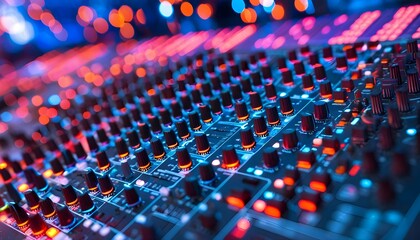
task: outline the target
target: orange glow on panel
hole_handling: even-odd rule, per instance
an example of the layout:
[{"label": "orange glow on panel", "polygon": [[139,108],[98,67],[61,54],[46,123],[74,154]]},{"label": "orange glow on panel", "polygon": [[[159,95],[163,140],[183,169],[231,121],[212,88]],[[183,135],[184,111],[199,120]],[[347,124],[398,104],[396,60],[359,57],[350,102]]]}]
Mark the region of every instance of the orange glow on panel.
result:
[{"label": "orange glow on panel", "polygon": [[297,166],[298,168],[305,169],[310,169],[311,167],[311,163],[310,163],[306,161],[298,161]]},{"label": "orange glow on panel", "polygon": [[133,11],[130,6],[124,5],[123,5],[119,8],[118,13],[119,15],[123,16],[125,22],[129,22],[132,21],[133,17]]},{"label": "orange glow on panel", "polygon": [[271,13],[273,18],[273,19],[278,20],[280,20],[284,18],[285,13],[284,9],[282,5],[276,4],[273,9]]},{"label": "orange glow on panel", "polygon": [[192,15],[193,13],[193,6],[188,2],[183,2],[180,7],[181,11],[183,15],[188,17]]},{"label": "orange glow on panel", "polygon": [[140,67],[141,68],[137,68],[136,73],[137,76],[140,77],[145,77],[146,75],[146,70],[144,68]]},{"label": "orange glow on panel", "polygon": [[121,36],[127,39],[129,39],[133,37],[134,35],[134,30],[133,26],[129,23],[126,23],[121,27],[120,32]]},{"label": "orange glow on panel", "polygon": [[91,22],[94,16],[94,12],[93,11],[90,7],[84,6],[80,6],[78,10],[78,15],[80,18],[82,20],[87,23]]},{"label": "orange glow on panel", "polygon": [[327,154],[327,155],[331,156],[335,155],[336,151],[334,148],[326,147],[324,147],[323,152],[323,154]]},{"label": "orange glow on panel", "polygon": [[101,18],[98,18],[94,20],[93,24],[94,28],[98,33],[103,34],[107,32],[108,30],[108,23],[105,19]]},{"label": "orange glow on panel", "polygon": [[239,208],[243,208],[245,205],[243,201],[239,198],[231,196],[228,196],[226,199],[227,203],[232,206]]},{"label": "orange glow on panel", "polygon": [[310,188],[316,191],[321,192],[325,192],[326,190],[326,185],[324,183],[316,181],[311,181],[310,184]]},{"label": "orange glow on panel", "polygon": [[211,17],[213,13],[213,9],[211,5],[207,3],[208,4],[200,4],[197,9],[197,12],[200,18],[203,18],[201,19],[205,20]]},{"label": "orange glow on panel", "polygon": [[281,217],[281,213],[280,210],[275,207],[271,206],[267,206],[264,211],[265,214],[272,217],[276,218],[280,218]]},{"label": "orange glow on panel", "polygon": [[42,105],[43,101],[43,99],[40,95],[36,95],[32,97],[31,101],[33,105],[37,107],[41,105]]},{"label": "orange glow on panel", "polygon": [[317,208],[316,204],[308,200],[302,200],[304,199],[300,200],[299,199],[298,205],[301,209],[309,212],[314,212],[318,209]]},{"label": "orange glow on panel", "polygon": [[293,178],[289,177],[284,177],[283,181],[284,183],[285,184],[289,186],[291,186],[295,184],[295,180]]}]

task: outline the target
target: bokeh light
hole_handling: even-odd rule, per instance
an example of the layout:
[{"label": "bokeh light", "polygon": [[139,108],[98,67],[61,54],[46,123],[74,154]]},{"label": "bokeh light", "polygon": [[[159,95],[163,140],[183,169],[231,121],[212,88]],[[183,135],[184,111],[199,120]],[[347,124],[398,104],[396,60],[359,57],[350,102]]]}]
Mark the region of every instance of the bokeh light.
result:
[{"label": "bokeh light", "polygon": [[245,23],[255,23],[257,19],[257,15],[256,11],[252,8],[246,8],[241,14],[241,20]]},{"label": "bokeh light", "polygon": [[161,14],[163,16],[167,18],[171,16],[172,16],[173,12],[173,6],[168,1],[164,1],[160,3],[159,7],[159,11]]},{"label": "bokeh light", "polygon": [[94,28],[98,33],[103,34],[107,32],[108,30],[108,23],[105,19],[101,18],[98,18],[94,20],[93,24]]},{"label": "bokeh light", "polygon": [[183,2],[180,7],[180,9],[183,15],[187,17],[192,16],[193,12],[193,10],[194,10],[192,5],[190,4],[192,3],[187,2]]},{"label": "bokeh light", "polygon": [[232,0],[231,6],[232,4],[232,9],[237,13],[241,13],[245,8],[245,2],[242,0]]},{"label": "bokeh light", "polygon": [[309,3],[308,5],[308,0],[295,0],[294,3],[295,8],[300,12],[301,12],[305,11],[308,7]]},{"label": "bokeh light", "polygon": [[278,20],[279,20],[283,19],[285,14],[284,7],[282,5],[276,4],[273,9],[271,13],[273,18],[273,19]]},{"label": "bokeh light", "polygon": [[205,20],[211,17],[213,13],[213,9],[211,5],[207,3],[208,4],[200,4],[197,9],[197,12],[200,18],[203,18],[201,19]]}]

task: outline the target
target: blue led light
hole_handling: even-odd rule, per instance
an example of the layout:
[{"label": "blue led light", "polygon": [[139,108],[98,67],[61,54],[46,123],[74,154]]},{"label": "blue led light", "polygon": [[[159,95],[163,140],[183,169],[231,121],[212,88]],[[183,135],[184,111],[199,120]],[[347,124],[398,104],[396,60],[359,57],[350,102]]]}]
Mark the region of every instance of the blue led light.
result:
[{"label": "blue led light", "polygon": [[267,199],[273,199],[274,197],[274,193],[269,191],[266,191],[264,194],[264,198]]},{"label": "blue led light", "polygon": [[161,14],[163,16],[167,18],[171,16],[173,13],[173,7],[169,2],[165,1],[164,1],[160,3],[159,7],[159,11]]},{"label": "blue led light", "polygon": [[253,172],[254,170],[254,168],[250,168],[252,167],[246,169],[248,170],[245,170],[249,173]]},{"label": "blue led light", "polygon": [[13,115],[11,113],[7,112],[3,112],[1,115],[1,120],[4,122],[8,122],[12,121],[13,117]]},{"label": "blue led light", "polygon": [[61,100],[61,99],[58,95],[54,94],[55,95],[51,95],[48,99],[49,104],[53,105],[57,105],[60,104]]},{"label": "blue led light", "polygon": [[412,128],[406,130],[407,135],[411,136],[415,136],[417,132],[417,130]]},{"label": "blue led light", "polygon": [[362,179],[360,182],[361,187],[366,188],[370,188],[372,185],[372,181],[368,179]]},{"label": "blue led light", "polygon": [[344,130],[342,129],[338,129],[334,132],[336,132],[336,134],[342,134]]},{"label": "blue led light", "polygon": [[237,13],[241,13],[245,8],[245,2],[242,0],[232,0],[231,6],[232,4],[232,9]]},{"label": "blue led light", "polygon": [[269,3],[266,5],[268,6],[263,6],[264,11],[267,13],[271,13],[274,8],[275,4],[273,0],[271,4],[272,5],[268,5]]}]

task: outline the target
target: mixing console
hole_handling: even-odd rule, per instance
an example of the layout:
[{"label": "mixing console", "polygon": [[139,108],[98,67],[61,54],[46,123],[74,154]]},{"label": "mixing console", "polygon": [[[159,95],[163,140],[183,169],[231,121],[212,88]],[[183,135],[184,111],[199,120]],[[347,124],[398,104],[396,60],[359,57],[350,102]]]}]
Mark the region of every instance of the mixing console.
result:
[{"label": "mixing console", "polygon": [[[272,48],[282,46],[281,34],[256,38],[252,52],[233,47],[257,31],[254,25],[236,29],[229,41],[221,42],[229,30],[220,30],[209,42],[210,50],[198,52],[198,46],[209,38],[209,32],[194,33],[188,37],[194,40],[181,47],[186,37],[178,36],[170,41],[178,44],[169,49],[164,45],[167,37],[159,37],[140,43],[128,42],[118,45],[111,67],[107,70],[98,61],[88,66],[83,65],[105,56],[106,46],[100,44],[74,49],[60,55],[48,54],[27,65],[19,74],[19,82],[3,81],[10,94],[3,94],[2,119],[14,118],[6,123],[0,123],[2,158],[0,165],[0,239],[326,239],[417,239],[420,234],[420,173],[420,57],[417,40],[397,40],[379,31],[373,31],[372,41],[354,42],[380,16],[380,12],[369,12],[354,23],[353,32],[330,38],[329,43],[346,45],[305,45],[285,51],[254,51],[268,44]],[[286,22],[297,40],[304,38],[297,26]],[[417,6],[404,14],[419,13]],[[30,104],[30,108],[23,110],[22,106]],[[154,51],[159,46],[161,55]]]}]

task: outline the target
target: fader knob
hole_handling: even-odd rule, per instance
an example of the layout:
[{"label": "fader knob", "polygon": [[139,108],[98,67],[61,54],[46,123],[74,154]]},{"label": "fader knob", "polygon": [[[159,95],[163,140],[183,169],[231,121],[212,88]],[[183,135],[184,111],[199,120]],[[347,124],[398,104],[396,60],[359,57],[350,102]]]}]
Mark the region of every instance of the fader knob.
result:
[{"label": "fader knob", "polygon": [[377,192],[376,192],[379,203],[384,204],[388,203],[394,200],[396,195],[393,184],[391,182],[389,179],[382,179],[378,181],[377,186]]},{"label": "fader knob", "polygon": [[98,179],[100,190],[103,196],[110,196],[114,191],[114,185],[108,174],[105,174],[105,175],[98,177]]},{"label": "fader knob", "polygon": [[370,97],[372,108],[372,110],[373,114],[378,115],[382,115],[384,112],[384,108],[382,103],[381,92],[379,89],[374,89],[370,95]]},{"label": "fader knob", "polygon": [[160,160],[164,158],[166,154],[164,147],[160,139],[154,138],[151,141],[151,147],[153,155],[156,160]]},{"label": "fader knob", "polygon": [[179,145],[175,132],[171,129],[166,129],[168,130],[164,130],[164,136],[166,144],[169,149],[173,149],[177,147]]},{"label": "fader knob", "polygon": [[408,90],[406,86],[404,86],[402,87],[397,89],[396,92],[396,97],[398,109],[401,112],[406,112],[410,111],[410,103],[408,95]]},{"label": "fader knob", "polygon": [[48,197],[44,199],[40,199],[40,202],[39,200],[41,210],[44,217],[48,219],[54,217],[56,214],[55,205],[53,201],[49,198]]},{"label": "fader knob", "polygon": [[73,186],[71,185],[66,185],[62,187],[61,190],[65,200],[66,205],[70,206],[74,206],[74,205],[78,204],[77,194]]},{"label": "fader knob", "polygon": [[403,81],[402,79],[399,65],[396,63],[394,63],[389,66],[390,73],[390,77],[393,79],[395,79],[397,80],[397,84],[400,85],[404,82]]},{"label": "fader knob", "polygon": [[176,156],[178,164],[178,167],[182,170],[187,171],[191,169],[193,163],[190,155],[187,149],[183,147],[181,147],[176,150]]},{"label": "fader knob", "polygon": [[280,124],[281,123],[280,120],[278,111],[276,106],[271,104],[265,107],[265,111],[267,119],[268,124],[271,126],[276,126]]},{"label": "fader knob", "polygon": [[391,171],[393,175],[399,177],[403,177],[408,175],[410,170],[410,165],[409,165],[407,153],[402,149],[400,149],[402,148],[398,149],[394,152],[393,157],[391,161]]},{"label": "fader knob", "polygon": [[387,124],[383,124],[379,129],[378,137],[379,143],[379,147],[384,150],[388,150],[392,148],[394,145],[395,144],[394,137],[393,129]]},{"label": "fader knob", "polygon": [[402,120],[400,116],[400,114],[396,105],[395,104],[391,104],[388,108],[388,123],[392,128],[397,129],[401,129],[402,127]]},{"label": "fader knob", "polygon": [[367,175],[376,173],[378,171],[379,167],[378,161],[376,156],[375,149],[374,149],[367,147],[363,150],[363,156],[361,168],[364,174],[368,174]]},{"label": "fader knob", "polygon": [[249,116],[248,110],[245,102],[237,102],[235,105],[235,112],[239,121],[244,121],[248,120]]},{"label": "fader knob", "polygon": [[266,122],[264,116],[257,116],[253,118],[254,130],[255,134],[260,137],[263,137],[268,135],[268,131]]},{"label": "fader knob", "polygon": [[84,179],[87,187],[89,191],[94,192],[96,192],[98,187],[98,182],[97,177],[95,173],[92,169],[89,168],[84,174]]},{"label": "fader knob", "polygon": [[188,176],[185,178],[184,187],[186,195],[193,199],[196,199],[201,197],[201,190],[202,190],[197,177],[193,175],[189,176]]},{"label": "fader knob", "polygon": [[[420,80],[418,72],[414,69],[409,69],[406,71],[407,75],[407,80],[408,88],[408,92],[412,94],[420,92]],[[418,60],[420,64],[420,57],[418,57],[419,60]],[[418,68],[420,67],[419,65]],[[420,71],[419,69],[418,71]]]},{"label": "fader knob", "polygon": [[36,214],[29,217],[30,228],[32,229],[32,234],[35,236],[40,236],[44,235],[47,230],[48,227],[46,223],[43,218],[38,214]]},{"label": "fader knob", "polygon": [[315,120],[322,121],[324,121],[328,119],[329,115],[328,105],[326,102],[322,101],[317,101],[315,102],[314,103],[314,116]]}]

